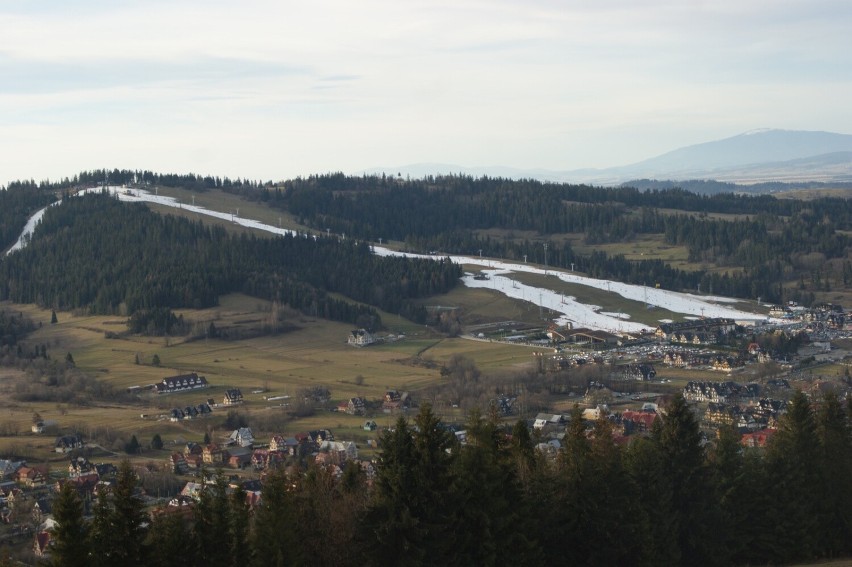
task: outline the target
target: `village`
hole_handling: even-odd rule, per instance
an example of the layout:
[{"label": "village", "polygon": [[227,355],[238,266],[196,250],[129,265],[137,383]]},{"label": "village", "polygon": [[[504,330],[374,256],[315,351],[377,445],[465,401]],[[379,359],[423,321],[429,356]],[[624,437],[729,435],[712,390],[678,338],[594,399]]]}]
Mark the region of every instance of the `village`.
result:
[{"label": "village", "polygon": [[[491,398],[490,407],[507,425],[523,418],[534,437],[537,450],[548,458],[556,458],[573,415],[580,415],[590,430],[596,420],[609,420],[617,444],[628,444],[633,437],[646,435],[675,392],[683,395],[700,422],[704,443],[713,444],[719,428],[735,426],[743,448],[761,450],[772,436],[794,390],[801,390],[816,401],[829,389],[844,398],[852,389],[848,370],[834,376],[822,376],[820,367],[847,363],[846,342],[852,335],[840,305],[821,305],[811,309],[774,305],[771,315],[785,322],[746,327],[726,317],[660,324],[654,332],[625,337],[599,331],[554,326],[538,329],[476,329],[470,338],[547,346],[549,351],[535,351],[533,364],[542,375],[595,370],[577,391],[563,392],[562,405],[568,411],[525,414],[517,395],[501,394]],[[149,507],[183,509],[197,501],[201,488],[219,474],[246,492],[248,506],[256,506],[262,497],[261,481],[270,470],[296,466],[322,466],[340,479],[347,464],[358,464],[369,484],[374,477],[381,433],[391,417],[411,415],[419,405],[415,394],[389,389],[382,399],[373,400],[358,396],[332,402],[332,392],[319,388],[302,402],[328,407],[334,412],[362,417],[368,445],[360,447],[355,440],[337,438],[331,428],[277,433],[258,439],[249,426],[240,426],[225,434],[198,442],[159,441],[168,456],[158,461],[134,462],[134,469],[141,482],[139,493]],[[100,450],[79,433],[58,435],[54,444],[55,452],[65,456],[64,466],[33,464],[20,460],[0,460],[0,519],[5,525],[0,538],[32,538],[34,555],[42,557],[49,552],[52,495],[66,483],[72,484],[89,512],[99,493],[114,482],[116,456]],[[241,389],[228,387],[219,399],[203,395],[210,385],[205,377],[192,373],[163,377],[161,382],[130,389],[166,400],[171,393],[197,393],[196,403],[182,404],[160,414],[142,414],[139,418],[177,422],[206,419],[241,406],[245,400]],[[354,348],[368,348],[387,339],[355,328],[346,341]],[[55,421],[34,416],[31,435],[45,435],[61,429]],[[462,446],[468,441],[463,423],[446,422],[445,426]],[[268,402],[292,403],[291,396],[265,396]],[[673,389],[673,374],[682,386]]]}]

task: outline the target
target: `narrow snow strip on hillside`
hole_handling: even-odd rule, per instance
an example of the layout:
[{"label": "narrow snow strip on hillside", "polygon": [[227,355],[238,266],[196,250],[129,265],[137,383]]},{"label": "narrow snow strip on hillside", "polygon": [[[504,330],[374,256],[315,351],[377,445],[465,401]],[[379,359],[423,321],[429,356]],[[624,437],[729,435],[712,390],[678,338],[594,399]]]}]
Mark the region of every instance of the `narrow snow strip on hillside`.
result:
[{"label": "narrow snow strip on hillside", "polygon": [[19,237],[13,246],[7,251],[7,255],[15,251],[22,249],[30,237],[46,211],[50,206],[54,206],[60,202],[58,201],[41,209],[31,216],[28,220]]},{"label": "narrow snow strip on hillside", "polygon": [[[294,231],[272,226],[250,219],[242,218],[231,213],[213,211],[202,207],[180,202],[177,198],[152,194],[148,191],[137,189],[131,189],[120,187],[108,187],[109,193],[117,197],[124,202],[148,202],[181,209],[225,220],[244,227],[262,230],[282,235],[297,233]],[[92,188],[80,193],[100,193],[102,188]]]}]

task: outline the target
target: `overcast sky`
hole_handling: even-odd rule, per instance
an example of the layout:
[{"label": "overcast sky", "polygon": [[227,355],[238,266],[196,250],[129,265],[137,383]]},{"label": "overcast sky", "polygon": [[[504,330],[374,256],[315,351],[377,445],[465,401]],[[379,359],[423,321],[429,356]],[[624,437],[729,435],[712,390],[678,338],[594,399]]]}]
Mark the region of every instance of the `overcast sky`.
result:
[{"label": "overcast sky", "polygon": [[53,1],[3,0],[0,7],[0,184],[23,178],[55,180],[88,169],[108,167],[279,180],[307,174],[433,162],[470,166],[503,166],[560,170],[625,165],[687,145],[723,138],[762,127],[852,133],[852,3],[847,0],[713,0],[389,1],[356,0],[334,1]]}]

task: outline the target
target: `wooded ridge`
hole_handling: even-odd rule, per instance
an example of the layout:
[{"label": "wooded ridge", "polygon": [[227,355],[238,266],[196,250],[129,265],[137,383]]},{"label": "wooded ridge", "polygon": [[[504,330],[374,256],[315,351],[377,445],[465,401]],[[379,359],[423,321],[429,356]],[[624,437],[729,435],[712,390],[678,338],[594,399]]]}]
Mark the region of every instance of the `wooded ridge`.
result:
[{"label": "wooded ridge", "polygon": [[[337,238],[313,238],[306,235],[262,238],[249,235],[231,236],[223,229],[169,215],[158,215],[141,204],[123,204],[108,195],[89,195],[81,197],[66,197],[61,205],[47,211],[28,247],[0,261],[0,298],[25,303],[34,303],[59,309],[88,308],[92,313],[133,315],[136,311],[179,307],[201,308],[215,305],[220,295],[237,291],[261,298],[282,302],[312,315],[354,323],[365,318],[371,327],[380,325],[377,312],[370,305],[420,321],[426,314],[410,300],[447,291],[459,282],[460,267],[448,261],[374,256],[368,244],[351,239],[339,242]],[[339,293],[360,303],[333,298],[328,293]]]}]

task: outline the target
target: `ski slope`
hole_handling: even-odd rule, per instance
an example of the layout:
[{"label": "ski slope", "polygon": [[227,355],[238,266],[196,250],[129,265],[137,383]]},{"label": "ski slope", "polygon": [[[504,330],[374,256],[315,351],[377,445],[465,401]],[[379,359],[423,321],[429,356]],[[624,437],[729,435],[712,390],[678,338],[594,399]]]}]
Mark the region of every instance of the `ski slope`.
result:
[{"label": "ski slope", "polygon": [[[587,286],[617,294],[626,299],[666,309],[686,316],[731,318],[740,321],[767,321],[765,315],[740,310],[727,305],[738,300],[721,297],[708,297],[586,277],[572,272],[485,258],[454,255],[440,257],[449,257],[454,263],[481,266],[490,279],[474,279],[473,274],[467,274],[461,279],[467,287],[490,289],[516,299],[528,302],[560,314],[553,322],[561,325],[570,324],[577,328],[600,330],[618,334],[651,331],[653,327],[631,321],[626,313],[601,312],[597,306],[580,303],[575,297],[565,296],[547,288],[531,286],[514,281],[507,275],[517,272],[554,276],[565,282]],[[107,187],[109,192],[124,202],[146,202],[178,208],[232,222],[241,226],[281,235],[296,233],[294,231],[243,218],[230,213],[224,213],[181,202],[174,198],[155,194],[145,190],[120,187]],[[30,219],[20,237],[9,253],[23,248],[47,208],[39,211]],[[436,259],[436,256],[405,253],[374,245],[373,249],[376,255]],[[87,189],[81,193],[102,192],[102,188]]]}]

